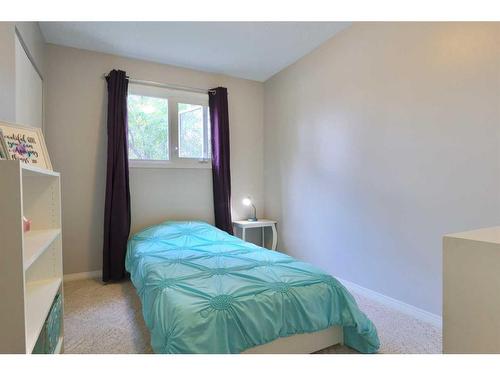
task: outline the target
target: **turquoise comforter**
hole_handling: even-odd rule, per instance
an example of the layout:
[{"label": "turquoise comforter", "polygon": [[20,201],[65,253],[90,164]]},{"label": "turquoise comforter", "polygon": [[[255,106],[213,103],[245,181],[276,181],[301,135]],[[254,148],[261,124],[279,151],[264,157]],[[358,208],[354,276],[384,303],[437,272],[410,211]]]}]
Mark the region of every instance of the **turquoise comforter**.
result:
[{"label": "turquoise comforter", "polygon": [[353,297],[335,278],[308,264],[281,253],[265,249],[241,240],[203,222],[166,222],[138,232],[128,242],[126,267],[141,299],[144,319],[151,333],[151,344],[156,353],[239,353],[251,347],[270,342],[278,338],[300,333],[319,331],[335,325],[343,326],[344,344],[364,353],[376,352],[380,346],[375,326],[359,309]]}]

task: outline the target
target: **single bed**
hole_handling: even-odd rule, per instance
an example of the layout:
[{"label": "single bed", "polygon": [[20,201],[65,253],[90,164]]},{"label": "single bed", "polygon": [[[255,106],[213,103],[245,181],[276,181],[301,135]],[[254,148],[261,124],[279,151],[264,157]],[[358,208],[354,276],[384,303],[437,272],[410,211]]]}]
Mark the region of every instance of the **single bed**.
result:
[{"label": "single bed", "polygon": [[265,249],[244,241],[203,222],[165,222],[145,229],[134,235],[128,242],[126,268],[141,300],[144,319],[151,334],[151,343],[155,353],[308,353],[342,342],[364,354],[378,351],[379,341],[375,326],[359,309],[353,297],[336,279],[311,265],[281,253]]}]

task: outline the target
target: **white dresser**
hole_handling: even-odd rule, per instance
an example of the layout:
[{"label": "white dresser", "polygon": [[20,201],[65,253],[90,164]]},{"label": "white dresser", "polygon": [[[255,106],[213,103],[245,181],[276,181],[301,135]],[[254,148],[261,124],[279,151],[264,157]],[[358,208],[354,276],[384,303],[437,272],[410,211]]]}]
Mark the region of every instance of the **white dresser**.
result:
[{"label": "white dresser", "polygon": [[444,237],[443,246],[443,353],[500,353],[500,227],[488,228],[448,235]]}]

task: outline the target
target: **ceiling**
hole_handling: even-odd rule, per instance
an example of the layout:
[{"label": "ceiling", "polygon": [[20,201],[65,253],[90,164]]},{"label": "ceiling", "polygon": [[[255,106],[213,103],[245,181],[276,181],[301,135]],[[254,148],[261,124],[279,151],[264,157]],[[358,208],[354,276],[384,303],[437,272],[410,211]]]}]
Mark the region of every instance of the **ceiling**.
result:
[{"label": "ceiling", "polygon": [[264,81],[311,51],[343,29],[349,26],[349,22],[40,22],[40,26],[46,42],[66,46],[118,55],[204,71],[260,81]]}]

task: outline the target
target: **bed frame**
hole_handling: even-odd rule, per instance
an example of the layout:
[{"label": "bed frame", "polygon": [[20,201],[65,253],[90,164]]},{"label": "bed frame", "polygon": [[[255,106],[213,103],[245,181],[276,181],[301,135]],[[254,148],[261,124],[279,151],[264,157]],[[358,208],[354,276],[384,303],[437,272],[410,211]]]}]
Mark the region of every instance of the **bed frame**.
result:
[{"label": "bed frame", "polygon": [[248,349],[240,354],[309,354],[337,344],[343,344],[343,330],[341,326],[333,326],[333,327],[312,333],[298,334],[286,337],[279,338],[271,342]]}]

